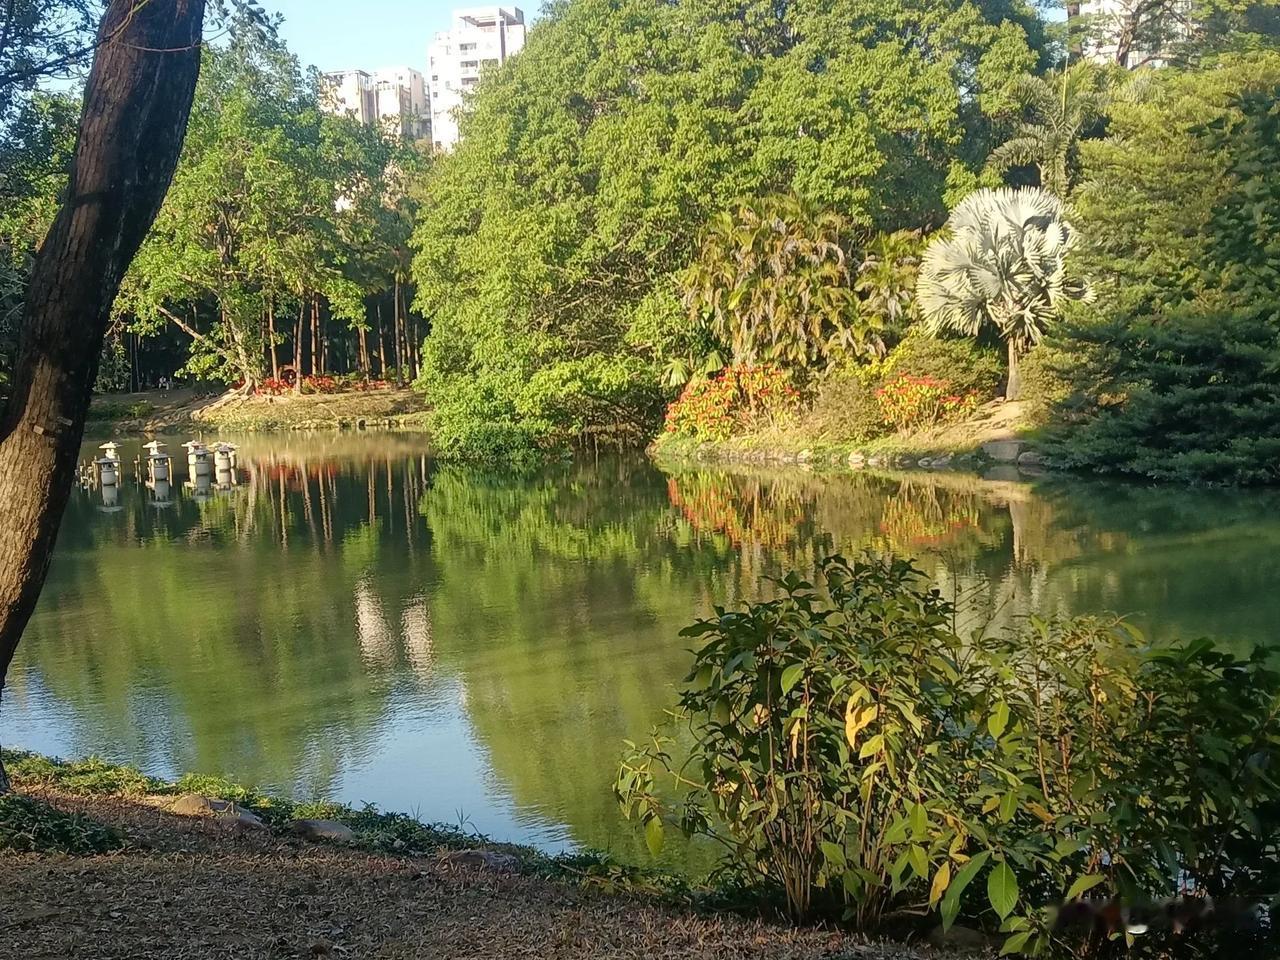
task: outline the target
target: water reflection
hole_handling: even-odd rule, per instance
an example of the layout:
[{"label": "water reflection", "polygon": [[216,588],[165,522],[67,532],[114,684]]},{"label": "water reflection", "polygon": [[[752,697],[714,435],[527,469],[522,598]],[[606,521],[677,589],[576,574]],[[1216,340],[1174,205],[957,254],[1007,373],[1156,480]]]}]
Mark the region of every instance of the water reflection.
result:
[{"label": "water reflection", "polygon": [[1024,613],[1118,609],[1155,634],[1214,634],[1237,646],[1268,642],[1279,605],[1276,494],[986,481],[959,475],[848,475],[750,469],[659,469],[638,458],[559,464],[519,478],[434,463],[413,436],[341,436],[241,439],[234,484],[220,469],[193,482],[180,461],[172,478],[121,483],[109,504],[105,487],[74,494],[49,583],[16,663],[3,714],[5,740],[68,756],[96,752],[162,773],[195,768],[290,791],[411,810],[433,819],[463,818],[486,833],[558,847],[582,843],[641,858],[634,831],[619,822],[608,790],[622,737],[643,733],[671,702],[688,660],[678,629],[716,604],[762,595],[786,569],[812,571],[828,553],[866,548],[914,554],[945,591],[963,599],[969,616],[1006,620]]}]

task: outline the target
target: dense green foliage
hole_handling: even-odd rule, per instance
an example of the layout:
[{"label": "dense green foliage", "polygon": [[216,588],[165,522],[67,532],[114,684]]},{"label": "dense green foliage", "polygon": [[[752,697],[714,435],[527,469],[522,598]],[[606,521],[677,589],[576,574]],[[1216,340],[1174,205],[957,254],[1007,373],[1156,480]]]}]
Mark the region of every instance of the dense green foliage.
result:
[{"label": "dense green foliage", "polygon": [[511,446],[548,443],[588,431],[654,427],[661,373],[669,362],[709,352],[680,309],[675,278],[692,261],[706,223],[744,198],[786,193],[865,228],[914,228],[942,222],[946,196],[973,182],[993,142],[988,116],[1007,109],[1016,77],[1038,65],[1042,26],[1028,7],[933,0],[854,5],[690,0],[665,4],[625,0],[578,0],[554,4],[532,32],[521,55],[482,81],[462,122],[462,142],[430,175],[415,239],[418,304],[432,319],[420,383],[436,412],[435,428],[446,451],[490,454]]},{"label": "dense green foliage", "polygon": [[70,97],[42,94],[23,98],[0,136],[0,397],[4,397],[4,387],[16,347],[17,331],[32,257],[54,215],[58,196],[63,186],[74,145],[79,105]]},{"label": "dense green foliage", "polygon": [[849,226],[837,215],[808,207],[793,197],[771,197],[716,216],[706,231],[696,261],[679,278],[692,325],[707,321],[716,340],[729,346],[734,364],[778,363],[802,371],[827,368],[843,359],[881,352],[884,343],[875,326],[884,322],[879,316],[862,317],[858,313],[844,246]]},{"label": "dense green foliage", "polygon": [[1085,179],[1075,201],[1084,242],[1078,262],[1094,281],[1098,304],[1078,314],[1053,345],[1070,394],[1065,411],[1072,426],[1054,447],[1055,457],[1072,466],[1153,477],[1214,482],[1274,482],[1276,478],[1277,372],[1280,367],[1280,247],[1280,193],[1273,173],[1280,161],[1280,56],[1269,54],[1230,59],[1205,72],[1160,74],[1142,97],[1113,104],[1110,138],[1084,144]]},{"label": "dense green foliage", "polygon": [[1106,100],[1103,74],[1087,61],[1080,61],[1065,69],[1040,76],[1028,75],[1016,87],[1021,116],[1012,136],[993,150],[988,163],[1001,174],[1017,167],[1035,167],[1039,185],[1061,199],[1067,198],[1079,168],[1079,141],[1097,131],[1105,112]]},{"label": "dense green foliage", "polygon": [[[175,328],[190,340],[185,372],[205,380],[256,385],[267,375],[278,381],[287,367],[291,385],[308,376],[357,369],[367,376],[374,370],[367,338],[376,305],[380,376],[411,363],[416,337],[407,330],[402,285],[407,267],[406,247],[413,212],[405,197],[405,182],[422,165],[416,152],[373,129],[320,111],[317,78],[303,78],[296,60],[280,45],[249,33],[206,53],[184,151],[164,206],[127,279],[116,309],[137,331],[152,334]],[[391,330],[381,323],[382,296],[391,291]]]},{"label": "dense green foliage", "polygon": [[[1041,952],[1055,942],[1088,952],[1094,931],[1055,923],[1053,906],[1087,892],[1139,904],[1192,890],[1218,898],[1260,896],[1280,878],[1280,787],[1271,772],[1280,755],[1280,676],[1261,652],[1242,659],[1217,651],[1209,641],[1151,646],[1123,622],[1087,619],[1052,624],[1033,617],[1004,633],[956,634],[954,608],[906,561],[868,557],[851,563],[837,557],[823,563],[821,591],[793,574],[780,582],[781,597],[734,610],[720,609],[683,633],[700,641],[679,707],[693,745],[688,764],[673,760],[673,741],[660,732],[624,759],[616,789],[626,811],[643,823],[652,848],[659,848],[668,822],[725,844],[725,869],[783,893],[793,916],[832,911],[874,929],[893,908],[937,910],[946,926],[962,914],[1006,933],[1005,951]],[[655,789],[668,772],[674,776],[669,794]],[[1170,932],[1151,930],[1157,949]]]}]

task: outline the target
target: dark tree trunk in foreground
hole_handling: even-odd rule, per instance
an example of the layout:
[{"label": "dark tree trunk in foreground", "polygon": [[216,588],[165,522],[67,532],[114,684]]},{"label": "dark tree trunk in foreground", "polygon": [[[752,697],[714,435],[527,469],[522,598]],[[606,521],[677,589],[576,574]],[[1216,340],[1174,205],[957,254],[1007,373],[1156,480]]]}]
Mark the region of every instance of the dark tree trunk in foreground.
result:
[{"label": "dark tree trunk in foreground", "polygon": [[119,284],[156,215],[170,183],[183,142],[200,64],[200,42],[205,0],[110,0],[99,30],[100,42],[88,80],[68,194],[35,260],[26,297],[11,397],[0,423],[0,687],[41,590],[72,483],[100,352]]}]

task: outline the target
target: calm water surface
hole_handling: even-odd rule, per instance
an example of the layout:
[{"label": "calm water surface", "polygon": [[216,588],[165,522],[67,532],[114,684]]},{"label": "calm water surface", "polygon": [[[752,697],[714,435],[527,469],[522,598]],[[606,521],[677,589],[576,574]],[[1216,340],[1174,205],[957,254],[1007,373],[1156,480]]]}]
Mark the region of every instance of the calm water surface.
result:
[{"label": "calm water surface", "polygon": [[1280,598],[1280,495],[992,480],[953,475],[859,475],[710,468],[663,471],[639,457],[583,461],[517,477],[434,463],[423,440],[397,435],[243,438],[237,486],[200,492],[181,485],[160,500],[127,471],[115,504],[106,504],[100,489],[74,492],[50,577],[13,669],[0,723],[3,742],[65,757],[98,754],[164,776],[195,769],[297,795],[373,803],[555,850],[587,845],[642,860],[642,843],[618,816],[609,790],[623,737],[643,735],[673,701],[689,660],[678,630],[719,603],[762,596],[769,577],[862,547],[910,553],[974,614],[1005,621],[1027,611],[1072,613],[1117,610],[1156,636],[1211,634],[1238,648],[1274,643]]}]

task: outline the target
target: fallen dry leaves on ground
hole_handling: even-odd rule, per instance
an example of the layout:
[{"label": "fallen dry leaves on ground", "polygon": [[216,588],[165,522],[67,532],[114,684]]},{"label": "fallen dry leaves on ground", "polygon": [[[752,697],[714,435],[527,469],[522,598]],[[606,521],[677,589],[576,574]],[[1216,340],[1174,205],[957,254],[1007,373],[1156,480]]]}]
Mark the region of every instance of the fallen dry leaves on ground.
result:
[{"label": "fallen dry leaves on ground", "polygon": [[261,958],[339,958],[489,960],[496,958],[689,958],[797,960],[824,958],[906,958],[917,954],[905,948],[860,943],[833,931],[792,929],[728,916],[707,916],[525,876],[496,874],[434,859],[401,859],[255,832],[233,833],[213,820],[172,816],[155,802],[109,797],[75,797],[41,792],[40,797],[65,809],[81,811],[124,831],[131,841],[125,852],[83,859],[58,855],[0,854],[0,958],[136,958],[257,960]]}]

